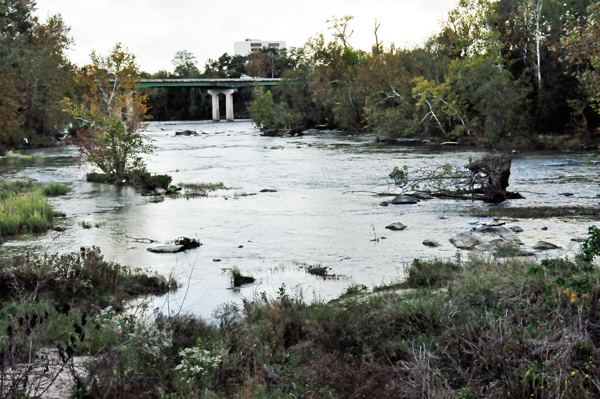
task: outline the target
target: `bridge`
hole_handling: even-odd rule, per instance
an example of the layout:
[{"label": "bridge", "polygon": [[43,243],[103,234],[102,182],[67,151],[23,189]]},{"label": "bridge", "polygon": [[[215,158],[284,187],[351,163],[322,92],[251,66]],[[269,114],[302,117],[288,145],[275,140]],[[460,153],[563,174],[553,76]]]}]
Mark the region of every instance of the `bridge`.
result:
[{"label": "bridge", "polygon": [[257,86],[275,86],[282,80],[277,78],[225,78],[223,79],[141,79],[135,86],[136,89],[143,89],[161,87],[199,87],[206,88],[208,92],[212,97],[212,101],[213,121],[220,121],[219,99],[218,95],[223,93],[226,97],[226,117],[227,121],[234,121],[233,100],[233,95],[239,88]]}]

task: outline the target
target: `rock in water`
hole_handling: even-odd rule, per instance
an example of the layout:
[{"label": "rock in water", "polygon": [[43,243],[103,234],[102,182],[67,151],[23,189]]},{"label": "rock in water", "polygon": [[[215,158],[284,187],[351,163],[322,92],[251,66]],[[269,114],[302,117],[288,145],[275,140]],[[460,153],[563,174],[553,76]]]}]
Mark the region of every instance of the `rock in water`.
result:
[{"label": "rock in water", "polygon": [[399,195],[392,199],[391,203],[395,205],[404,204],[414,204],[419,203],[417,199],[411,196],[405,195]]},{"label": "rock in water", "polygon": [[418,199],[423,200],[427,200],[436,198],[434,196],[427,192],[416,192],[411,195],[411,196]]},{"label": "rock in water", "polygon": [[427,239],[423,241],[423,245],[433,248],[441,246],[441,244],[436,241]]},{"label": "rock in water", "polygon": [[533,245],[533,249],[542,251],[547,250],[557,249],[560,248],[560,247],[551,243],[543,241],[538,241],[534,247]]},{"label": "rock in water", "polygon": [[166,246],[161,246],[149,248],[146,249],[150,252],[157,253],[175,253],[180,252],[185,250],[185,247],[182,245],[170,245]]},{"label": "rock in water", "polygon": [[450,242],[456,247],[460,249],[474,249],[478,246],[481,246],[481,249],[490,249],[500,247],[523,245],[522,241],[512,232],[508,229],[504,227],[495,227],[487,226],[468,232],[461,233],[451,239]]},{"label": "rock in water", "polygon": [[514,227],[510,227],[510,231],[511,230],[515,233],[520,233],[524,231],[520,226],[512,226]]},{"label": "rock in water", "polygon": [[449,240],[456,248],[462,249],[466,249],[470,250],[474,248],[481,243],[477,237],[471,232],[461,233],[454,237]]},{"label": "rock in water", "polygon": [[501,203],[507,199],[507,193],[506,189],[509,184],[510,172],[512,157],[504,154],[502,155],[489,155],[481,158],[470,163],[468,167],[471,172],[471,178],[474,184],[480,185],[484,195],[484,201],[490,203]]},{"label": "rock in water", "polygon": [[264,193],[276,193],[277,191],[278,190],[270,189],[263,189],[259,192]]},{"label": "rock in water", "polygon": [[387,226],[384,228],[395,231],[400,231],[406,229],[407,226],[403,224],[398,222],[399,223],[394,223]]}]

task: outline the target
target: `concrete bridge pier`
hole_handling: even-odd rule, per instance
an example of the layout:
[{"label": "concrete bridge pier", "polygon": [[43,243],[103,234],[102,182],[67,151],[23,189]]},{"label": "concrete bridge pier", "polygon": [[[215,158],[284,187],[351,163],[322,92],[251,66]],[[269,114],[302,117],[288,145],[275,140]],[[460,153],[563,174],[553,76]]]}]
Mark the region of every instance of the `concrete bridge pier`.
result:
[{"label": "concrete bridge pier", "polygon": [[223,93],[226,97],[226,121],[234,121],[233,97],[233,93],[237,91],[237,89],[209,89],[208,92],[212,97],[212,103],[213,121],[220,121],[219,94]]}]

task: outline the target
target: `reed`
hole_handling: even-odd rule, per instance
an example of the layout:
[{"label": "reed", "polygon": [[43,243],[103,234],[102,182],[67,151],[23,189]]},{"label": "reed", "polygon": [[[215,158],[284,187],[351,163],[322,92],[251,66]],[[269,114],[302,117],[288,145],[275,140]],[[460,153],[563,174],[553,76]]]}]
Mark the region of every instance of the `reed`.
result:
[{"label": "reed", "polygon": [[30,181],[13,181],[0,183],[0,237],[9,236],[30,232],[38,233],[46,231],[53,225],[54,213],[52,206],[47,201],[47,196],[65,195],[69,190],[68,186],[61,183],[54,183],[42,184]]}]

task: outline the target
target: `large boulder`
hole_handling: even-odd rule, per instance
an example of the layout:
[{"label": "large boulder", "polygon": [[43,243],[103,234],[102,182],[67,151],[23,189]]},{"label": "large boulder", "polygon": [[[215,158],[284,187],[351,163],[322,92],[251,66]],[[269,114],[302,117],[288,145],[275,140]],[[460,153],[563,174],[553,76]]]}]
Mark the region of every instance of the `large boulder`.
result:
[{"label": "large boulder", "polygon": [[394,231],[399,231],[403,230],[407,228],[407,226],[399,222],[395,223],[393,223],[385,227],[387,229]]},{"label": "large boulder", "polygon": [[560,247],[554,244],[544,241],[538,241],[533,247],[533,249],[542,251],[547,250],[551,250],[560,248]]},{"label": "large boulder", "polygon": [[508,229],[504,227],[493,227],[487,226],[467,232],[461,233],[449,240],[456,247],[460,249],[481,249],[488,250],[500,247],[514,246],[523,245],[522,241],[512,232]]}]

